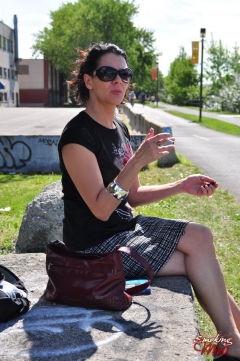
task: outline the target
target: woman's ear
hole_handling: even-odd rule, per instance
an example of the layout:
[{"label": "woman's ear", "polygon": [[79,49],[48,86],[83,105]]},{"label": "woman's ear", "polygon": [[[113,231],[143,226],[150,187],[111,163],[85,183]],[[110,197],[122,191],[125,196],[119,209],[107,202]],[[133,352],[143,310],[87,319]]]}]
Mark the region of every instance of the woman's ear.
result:
[{"label": "woman's ear", "polygon": [[92,89],[92,77],[90,75],[86,74],[84,74],[83,77],[83,79],[85,83],[86,88],[88,89]]}]

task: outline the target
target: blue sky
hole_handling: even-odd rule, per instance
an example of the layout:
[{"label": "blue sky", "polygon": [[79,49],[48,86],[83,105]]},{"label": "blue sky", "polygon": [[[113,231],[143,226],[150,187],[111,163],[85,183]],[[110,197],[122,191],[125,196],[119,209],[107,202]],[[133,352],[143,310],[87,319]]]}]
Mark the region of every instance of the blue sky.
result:
[{"label": "blue sky", "polygon": [[[191,42],[200,40],[200,28],[206,28],[206,34],[205,47],[209,45],[212,35],[215,41],[222,40],[224,46],[231,50],[235,43],[240,46],[240,0],[203,0],[199,1],[187,0],[135,0],[135,4],[139,6],[139,14],[135,17],[134,22],[136,26],[145,28],[149,30],[153,30],[156,40],[156,50],[162,54],[159,58],[159,68],[166,76],[168,72],[170,64],[178,55],[180,46],[184,47],[188,55],[191,55]],[[0,20],[11,27],[13,27],[13,15],[16,14],[18,18],[19,42],[19,56],[22,58],[32,58],[32,53],[31,46],[34,42],[33,34],[41,30],[49,24],[50,16],[49,18],[50,11],[55,11],[64,3],[76,1],[72,0],[42,0],[38,2],[31,0],[0,0]]]}]

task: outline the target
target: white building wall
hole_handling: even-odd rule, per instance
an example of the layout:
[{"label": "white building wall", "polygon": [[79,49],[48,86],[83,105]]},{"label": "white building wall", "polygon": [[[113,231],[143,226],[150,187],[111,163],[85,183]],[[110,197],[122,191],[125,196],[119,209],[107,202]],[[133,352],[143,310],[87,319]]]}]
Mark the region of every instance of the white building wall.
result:
[{"label": "white building wall", "polygon": [[[24,59],[19,63],[20,67],[19,82],[19,88],[22,89],[44,89],[44,60],[42,59]],[[28,69],[28,74],[22,73],[21,68],[22,70],[25,65],[25,69]]]},{"label": "white building wall", "polygon": [[14,51],[15,47],[14,30],[0,21],[0,81],[3,85],[5,89],[0,89],[0,107],[16,107],[19,102],[19,88],[18,81],[17,70],[15,62],[15,53]]}]

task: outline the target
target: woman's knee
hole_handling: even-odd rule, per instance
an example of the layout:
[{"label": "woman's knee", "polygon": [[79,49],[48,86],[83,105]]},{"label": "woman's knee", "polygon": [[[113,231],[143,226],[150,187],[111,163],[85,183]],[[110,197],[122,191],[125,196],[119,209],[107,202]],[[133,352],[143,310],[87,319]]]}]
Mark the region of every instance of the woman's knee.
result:
[{"label": "woman's knee", "polygon": [[215,252],[213,241],[213,236],[211,230],[206,226],[199,224],[191,222],[186,226],[185,234],[181,237],[181,238],[179,242],[180,247],[183,246],[187,247],[191,252],[205,252],[203,253],[210,252]]}]

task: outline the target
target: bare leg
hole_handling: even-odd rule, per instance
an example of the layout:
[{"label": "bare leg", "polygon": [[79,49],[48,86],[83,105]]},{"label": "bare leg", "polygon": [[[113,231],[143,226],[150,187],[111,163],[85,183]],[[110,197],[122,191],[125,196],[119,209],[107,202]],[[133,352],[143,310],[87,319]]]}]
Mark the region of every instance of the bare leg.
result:
[{"label": "bare leg", "polygon": [[209,315],[213,322],[218,333],[224,336],[233,337],[234,342],[230,350],[229,354],[236,357],[240,356],[240,336],[238,330],[240,323],[240,310],[231,296],[227,293],[223,276],[214,248],[211,231],[206,227],[193,223],[189,223],[186,228],[185,234],[181,237],[176,250],[167,264],[159,271],[158,276],[175,275],[186,274],[190,281],[193,287],[200,304]]}]

